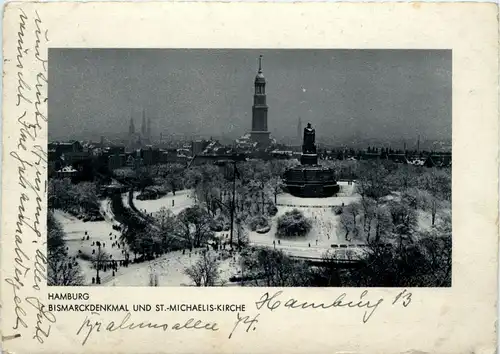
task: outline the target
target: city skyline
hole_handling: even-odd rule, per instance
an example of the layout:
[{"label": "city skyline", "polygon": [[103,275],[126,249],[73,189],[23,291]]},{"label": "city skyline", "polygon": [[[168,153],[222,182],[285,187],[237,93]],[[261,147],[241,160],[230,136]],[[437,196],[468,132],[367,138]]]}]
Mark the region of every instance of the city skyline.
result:
[{"label": "city skyline", "polygon": [[263,72],[268,82],[269,130],[277,140],[295,140],[297,133],[297,119],[318,126],[318,141],[334,144],[347,144],[351,141],[375,140],[384,141],[414,141],[419,134],[424,140],[451,141],[451,51],[429,50],[197,50],[121,49],[51,49],[49,56],[49,121],[50,126],[49,139],[87,139],[109,134],[126,135],[131,117],[139,126],[143,110],[151,121],[153,136],[166,135],[237,138],[251,130],[253,83],[258,67],[258,56],[263,55]]}]

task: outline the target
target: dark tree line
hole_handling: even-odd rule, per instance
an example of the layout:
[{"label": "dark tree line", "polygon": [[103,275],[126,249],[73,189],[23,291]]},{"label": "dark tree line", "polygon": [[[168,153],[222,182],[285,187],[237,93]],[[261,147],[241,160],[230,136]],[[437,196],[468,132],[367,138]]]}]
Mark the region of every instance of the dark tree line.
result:
[{"label": "dark tree line", "polygon": [[61,225],[54,217],[53,213],[48,210],[47,221],[47,260],[48,264],[47,275],[47,281],[48,285],[59,286],[77,286],[84,285],[85,279],[78,264],[75,259],[70,257],[67,252],[66,243],[64,239],[64,233]]}]

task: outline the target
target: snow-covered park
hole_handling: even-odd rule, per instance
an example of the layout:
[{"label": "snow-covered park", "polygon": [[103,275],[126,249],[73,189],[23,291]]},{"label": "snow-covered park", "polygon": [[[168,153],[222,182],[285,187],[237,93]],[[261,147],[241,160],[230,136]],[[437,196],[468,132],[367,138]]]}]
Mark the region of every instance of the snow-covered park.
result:
[{"label": "snow-covered park", "polygon": [[[346,240],[344,233],[339,231],[338,225],[340,217],[331,210],[335,206],[345,206],[359,201],[360,197],[355,191],[355,184],[341,183],[340,193],[336,196],[325,198],[305,198],[295,197],[287,193],[282,193],[277,196],[277,213],[271,220],[270,229],[267,233],[249,232],[250,245],[279,249],[293,257],[321,259],[327,251],[333,251],[341,257],[347,258],[354,253],[363,252],[365,245],[356,240]],[[120,232],[113,229],[113,225],[119,225],[115,220],[110,204],[110,199],[101,201],[100,209],[105,221],[85,222],[59,210],[55,210],[55,217],[61,224],[65,232],[68,255],[74,257],[83,254],[90,256],[97,251],[97,240],[101,243],[103,249],[115,260],[124,259],[124,253],[127,246],[120,242]],[[132,263],[127,267],[119,267],[115,275],[111,275],[111,269],[101,273],[101,284],[107,286],[148,286],[151,275],[157,278],[159,286],[189,286],[193,284],[189,276],[185,274],[185,269],[193,265],[200,256],[200,249],[191,251],[177,251],[166,254],[154,260],[140,263]],[[137,209],[148,214],[158,212],[162,206],[176,214],[196,203],[189,190],[182,190],[155,200],[137,200],[138,192],[134,193],[134,203]],[[294,238],[280,239],[276,238],[277,220],[280,216],[294,209],[299,210],[312,221],[312,229],[306,236]],[[220,251],[211,251],[220,263],[218,285],[230,285],[229,278],[239,274],[238,257],[225,259],[220,257]],[[97,272],[92,267],[90,262],[78,258],[87,284],[91,284]],[[430,215],[420,210],[418,220],[420,229],[430,228]],[[129,208],[128,200],[128,192],[121,195],[125,206]],[[221,238],[228,239],[229,231],[215,233]]]},{"label": "snow-covered park", "polygon": [[[354,193],[355,189],[353,184],[349,184],[346,182],[340,182],[341,188],[339,195],[325,198],[303,198],[293,196],[287,193],[283,193],[277,196],[277,203],[278,213],[272,218],[269,233],[261,234],[254,231],[249,233],[249,238],[252,245],[274,247],[294,256],[312,258],[321,258],[326,251],[332,248],[332,245],[346,245],[357,244],[360,242],[354,241],[350,242],[345,240],[344,236],[339,234],[337,225],[340,218],[333,213],[332,207],[335,206],[347,205],[360,200],[360,196]],[[279,239],[275,236],[277,227],[277,219],[285,213],[294,209],[298,209],[308,218],[312,219],[313,225],[311,230],[306,236],[277,241]]]},{"label": "snow-covered park", "polygon": [[[113,225],[119,225],[115,221],[109,205],[109,200],[105,200],[101,202],[101,213],[106,216],[104,221],[85,222],[69,214],[59,210],[54,211],[54,218],[60,222],[66,237],[65,239],[69,257],[75,257],[79,254],[83,254],[91,256],[93,252],[97,252],[98,248],[95,242],[100,242],[103,250],[116,260],[125,258],[123,254],[124,246],[121,244],[119,249],[117,245],[119,243],[120,233],[112,228]],[[91,284],[93,278],[96,274],[89,261],[78,260],[86,279],[86,283]]]},{"label": "snow-covered park", "polygon": [[183,210],[189,207],[194,205],[194,200],[191,196],[192,190],[182,190],[178,191],[174,195],[170,192],[166,195],[160,198],[153,200],[138,200],[137,197],[140,193],[138,192],[134,192],[134,204],[138,210],[149,214],[158,212],[163,206],[175,214],[179,214]]},{"label": "snow-covered park", "polygon": [[[319,258],[335,243],[346,243],[337,235],[336,226],[339,218],[331,212],[331,207],[335,205],[346,205],[359,199],[358,195],[353,195],[354,186],[346,183],[341,188],[341,196],[326,198],[298,198],[285,193],[278,195],[278,213],[272,220],[271,230],[265,234],[250,232],[249,236],[251,244],[259,246],[274,247],[280,249],[294,256]],[[115,221],[110,204],[110,199],[101,201],[101,212],[104,216],[105,221],[85,222],[57,209],[54,216],[61,224],[65,232],[69,256],[75,257],[80,254],[91,255],[97,251],[97,240],[101,243],[103,249],[115,260],[124,259],[125,245],[119,242],[120,232],[113,229],[113,225],[120,225]],[[160,286],[169,286],[192,285],[190,278],[184,273],[185,269],[193,264],[199,258],[199,251],[194,250],[191,254],[178,251],[172,252],[154,260],[136,264],[132,263],[127,267],[120,267],[113,278],[110,270],[101,273],[102,284],[109,286],[123,286],[127,285],[146,286],[152,273],[157,275]],[[277,217],[295,208],[301,210],[305,215],[313,220],[313,229],[306,237],[294,240],[281,240],[279,245],[275,236]],[[190,190],[182,190],[155,200],[137,200],[138,192],[134,192],[134,204],[141,212],[154,213],[164,207],[176,214],[195,204]],[[239,267],[235,258],[220,260],[220,281],[227,284],[229,277],[238,274]],[[78,259],[86,278],[87,285],[91,283],[96,274],[89,261]],[[125,206],[128,207],[128,192],[121,195]],[[222,232],[221,235],[226,235],[230,232]]]},{"label": "snow-covered park", "polygon": [[[152,261],[134,264],[130,264],[128,268],[119,268],[116,276],[102,283],[106,286],[148,286],[150,281],[151,276],[156,276],[158,281],[158,286],[190,286],[194,285],[189,276],[184,273],[185,269],[193,265],[199,259],[201,250],[199,249],[194,249],[191,253],[187,250],[184,255],[181,251],[175,251],[164,255]],[[230,277],[238,274],[238,256],[226,259],[220,259],[220,253],[212,250],[208,252],[219,260],[219,278],[216,285],[230,285],[229,280]]]},{"label": "snow-covered park", "polygon": [[[107,252],[115,260],[124,260],[124,250],[126,246],[119,242],[121,233],[113,229],[113,225],[120,225],[115,221],[109,199],[101,201],[101,213],[104,217],[105,221],[85,222],[61,210],[55,210],[54,215],[56,220],[60,222],[66,237],[65,239],[69,257],[76,257],[80,254],[91,255],[98,250],[97,241],[101,243],[101,249]],[[194,249],[191,253],[187,250],[185,254],[180,251],[172,252],[154,260],[140,263],[132,263],[127,267],[119,267],[114,277],[111,270],[100,271],[101,284],[107,286],[148,286],[150,274],[157,274],[159,286],[188,286],[193,285],[189,277],[184,273],[185,269],[193,264],[200,257],[200,250]],[[190,191],[178,191],[175,196],[169,195],[159,199],[143,201],[135,199],[134,203],[138,209],[153,213],[164,207],[177,214],[186,208],[193,205],[193,199],[189,197]],[[218,284],[226,284],[231,276],[236,275],[238,271],[237,258],[220,259],[219,278]],[[91,262],[77,258],[87,283],[92,285],[92,278],[96,276],[96,270],[92,268]],[[128,193],[123,193],[122,198],[124,205],[128,207]],[[217,259],[220,255],[210,250]],[[172,208],[172,200],[174,200],[174,205]],[[134,197],[139,194],[135,192]]]}]

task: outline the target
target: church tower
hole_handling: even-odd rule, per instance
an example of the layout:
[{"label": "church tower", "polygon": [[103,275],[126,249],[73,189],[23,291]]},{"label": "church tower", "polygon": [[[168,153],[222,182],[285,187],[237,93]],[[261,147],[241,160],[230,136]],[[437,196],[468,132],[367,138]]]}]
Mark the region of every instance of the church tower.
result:
[{"label": "church tower", "polygon": [[266,93],[265,89],[266,85],[266,81],[262,72],[262,54],[259,57],[259,68],[254,83],[254,97],[252,111],[252,122],[251,139],[262,147],[268,146],[270,142],[270,134],[267,123],[268,107],[266,101]]},{"label": "church tower", "polygon": [[147,122],[147,139],[150,144],[151,142],[151,124],[150,117],[148,117]]},{"label": "church tower", "polygon": [[129,139],[131,139],[135,133],[135,128],[133,118],[130,119],[129,128]]},{"label": "church tower", "polygon": [[147,128],[146,123],[145,112],[143,108],[142,113],[142,122],[141,131],[142,139],[145,140],[146,138],[147,132]]},{"label": "church tower", "polygon": [[135,143],[136,135],[134,121],[132,117],[130,120],[129,126],[128,139],[128,149],[133,150],[135,147]]}]

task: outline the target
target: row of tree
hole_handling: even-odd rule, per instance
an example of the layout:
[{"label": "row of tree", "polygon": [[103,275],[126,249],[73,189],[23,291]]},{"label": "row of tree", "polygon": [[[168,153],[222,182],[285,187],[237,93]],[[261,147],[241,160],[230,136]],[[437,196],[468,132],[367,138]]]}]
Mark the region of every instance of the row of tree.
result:
[{"label": "row of tree", "polygon": [[415,243],[401,248],[393,245],[384,245],[372,242],[365,250],[364,258],[348,267],[344,264],[340,263],[336,253],[326,252],[320,264],[313,265],[301,260],[294,260],[279,250],[264,248],[252,248],[241,252],[241,276],[238,280],[246,286],[291,287],[305,287],[309,286],[342,287],[451,287],[452,259],[451,230],[445,226],[440,226]]},{"label": "row of tree", "polygon": [[82,182],[74,184],[69,178],[60,179],[58,178],[50,178],[48,182],[48,208],[52,210],[59,209],[66,211],[78,217],[93,220],[100,219],[98,191],[96,183],[92,182]]},{"label": "row of tree", "polygon": [[52,212],[49,209],[47,219],[47,259],[48,263],[47,276],[48,285],[61,286],[75,286],[84,285],[85,279],[81,271],[79,264],[72,258],[68,254],[65,240],[64,239],[64,232],[60,223],[55,218]]},{"label": "row of tree", "polygon": [[373,238],[376,243],[385,237],[396,236],[401,244],[405,239],[413,243],[413,235],[418,229],[418,211],[428,212],[431,217],[431,228],[436,225],[438,214],[445,218],[449,217],[451,206],[451,177],[448,170],[427,169],[423,172],[419,169],[410,166],[400,165],[397,169],[389,170],[381,163],[365,163],[360,170],[360,176],[356,184],[356,189],[362,199],[358,202],[350,204],[343,208],[334,210],[335,214],[340,214],[339,231],[345,234],[346,241],[352,237],[369,243]]}]

